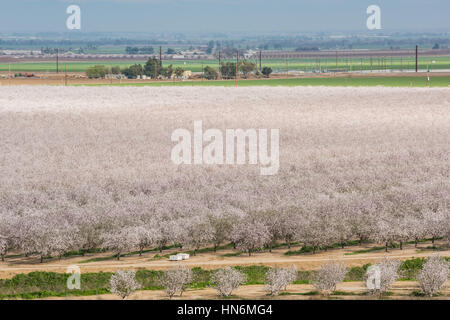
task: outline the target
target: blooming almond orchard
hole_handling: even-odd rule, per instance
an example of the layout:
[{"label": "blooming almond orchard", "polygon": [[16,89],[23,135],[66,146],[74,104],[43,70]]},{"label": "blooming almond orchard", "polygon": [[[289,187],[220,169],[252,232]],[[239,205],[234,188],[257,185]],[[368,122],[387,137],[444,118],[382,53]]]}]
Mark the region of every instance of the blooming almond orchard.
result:
[{"label": "blooming almond orchard", "polygon": [[[37,256],[42,262],[47,256],[61,256],[70,251],[108,250],[119,258],[124,253],[176,244],[197,251],[202,248],[215,247],[232,242],[236,248],[251,255],[263,247],[271,248],[278,243],[301,243],[316,250],[337,243],[344,245],[348,240],[368,241],[386,246],[425,239],[448,238],[450,226],[450,89],[400,88],[250,87],[246,88],[192,87],[141,88],[121,87],[0,87],[0,253],[2,260],[11,252]],[[194,121],[201,121],[204,129],[215,128],[224,132],[228,129],[279,129],[279,169],[275,175],[260,175],[260,166],[249,162],[230,164],[176,164],[170,159],[174,143],[171,139],[172,133],[179,128],[193,128]]]}]

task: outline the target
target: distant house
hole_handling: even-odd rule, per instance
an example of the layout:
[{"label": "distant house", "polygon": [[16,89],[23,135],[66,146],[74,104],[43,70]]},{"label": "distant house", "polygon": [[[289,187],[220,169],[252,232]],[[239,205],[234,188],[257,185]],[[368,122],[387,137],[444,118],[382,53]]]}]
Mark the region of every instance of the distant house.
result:
[{"label": "distant house", "polygon": [[257,53],[257,51],[252,50],[248,50],[243,54],[245,59],[250,59],[254,57]]}]

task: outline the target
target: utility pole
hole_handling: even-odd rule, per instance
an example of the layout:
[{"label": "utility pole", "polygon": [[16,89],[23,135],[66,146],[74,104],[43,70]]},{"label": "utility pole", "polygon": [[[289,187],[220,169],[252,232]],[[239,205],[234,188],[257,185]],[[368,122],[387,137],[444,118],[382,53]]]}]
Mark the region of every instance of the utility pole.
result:
[{"label": "utility pole", "polygon": [[57,47],[56,52],[56,69],[58,75],[59,73],[59,50]]},{"label": "utility pole", "polygon": [[219,50],[219,57],[218,55],[219,61],[219,66],[218,70],[220,79],[222,79],[221,66],[221,53]]},{"label": "utility pole", "polygon": [[260,50],[259,57],[259,68],[260,70],[258,71],[262,72],[262,50]]},{"label": "utility pole", "polygon": [[236,86],[237,88],[238,82],[238,71],[239,55],[239,50],[237,50],[236,55],[236,73],[235,71],[236,75],[235,73]]},{"label": "utility pole", "polygon": [[415,50],[416,54],[416,65],[415,70],[417,74],[418,70],[418,45],[416,45],[416,52]]}]

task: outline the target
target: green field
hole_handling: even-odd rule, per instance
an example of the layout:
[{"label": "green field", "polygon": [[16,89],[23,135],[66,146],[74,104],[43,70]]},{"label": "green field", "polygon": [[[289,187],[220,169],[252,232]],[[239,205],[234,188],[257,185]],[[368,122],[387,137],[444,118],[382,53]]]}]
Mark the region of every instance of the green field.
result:
[{"label": "green field", "polygon": [[[426,87],[427,82],[425,77],[384,77],[362,78],[347,78],[337,77],[335,78],[302,78],[280,79],[243,80],[238,80],[238,85],[243,87],[248,86],[350,86],[354,87],[361,86],[378,86],[401,87]],[[150,82],[113,84],[113,86],[236,86],[235,80],[206,81],[181,81],[171,82],[167,81],[161,82]],[[443,77],[431,77],[430,82],[430,87],[450,87],[450,76]]]},{"label": "green field", "polygon": [[[285,73],[288,69],[290,73],[294,71],[311,72],[327,71],[331,72],[335,70],[346,71],[395,70],[413,70],[415,67],[415,61],[414,57],[378,58],[373,58],[372,61],[368,58],[364,59],[348,59],[340,57],[337,63],[335,58],[321,59],[291,59],[287,60],[281,59],[273,59],[263,60],[262,65],[271,67],[275,73]],[[56,62],[27,62],[25,63],[14,63],[10,64],[4,63],[0,64],[0,71],[8,71],[10,67],[12,72],[56,72]],[[66,63],[68,72],[85,72],[87,68],[95,65],[116,66],[124,68],[136,63],[144,64],[146,61],[119,61],[121,62],[109,61],[77,62],[68,62],[60,61],[60,70],[62,71]],[[194,72],[201,72],[203,67],[210,66],[217,69],[219,65],[218,60],[177,60],[175,61],[164,61],[163,65],[167,67],[170,63],[175,67],[180,66],[187,70]],[[419,59],[419,69],[423,70],[427,68],[427,64],[435,70],[450,69],[450,55],[443,57],[428,57]],[[256,63],[256,60],[250,60]]]}]

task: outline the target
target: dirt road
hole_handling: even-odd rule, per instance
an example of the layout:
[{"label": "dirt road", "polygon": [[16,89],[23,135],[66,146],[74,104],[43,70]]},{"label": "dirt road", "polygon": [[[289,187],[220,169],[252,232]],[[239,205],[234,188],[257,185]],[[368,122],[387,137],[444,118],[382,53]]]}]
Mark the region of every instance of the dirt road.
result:
[{"label": "dirt road", "polygon": [[[67,258],[60,260],[56,259],[40,264],[37,257],[26,258],[22,257],[11,258],[0,264],[0,278],[9,278],[17,274],[35,271],[42,271],[65,272],[69,265],[78,265],[83,272],[115,271],[119,269],[136,269],[141,268],[155,270],[164,270],[180,263],[190,268],[199,267],[206,269],[215,269],[228,266],[239,266],[262,265],[276,267],[296,265],[299,270],[315,270],[325,262],[333,260],[343,261],[348,267],[361,266],[367,263],[375,263],[386,255],[394,259],[404,260],[421,257],[427,257],[434,252],[430,250],[422,250],[431,244],[422,242],[417,249],[412,245],[405,246],[403,250],[391,249],[386,254],[383,250],[360,254],[347,255],[355,251],[367,249],[373,246],[354,246],[343,249],[335,249],[313,254],[292,255],[288,256],[284,254],[287,250],[286,248],[276,249],[271,252],[255,253],[250,257],[245,254],[239,256],[227,257],[222,255],[236,252],[232,250],[221,250],[216,253],[205,253],[193,256],[188,260],[180,262],[173,262],[164,257],[159,259],[154,258],[157,252],[146,253],[141,256],[136,255],[123,258],[119,261],[112,259],[86,263],[86,260],[102,257],[106,258],[111,257],[110,253]],[[440,251],[441,256],[450,256],[450,250]],[[175,250],[166,250],[163,254],[179,252]],[[298,251],[299,247],[294,247],[290,249]]]}]

